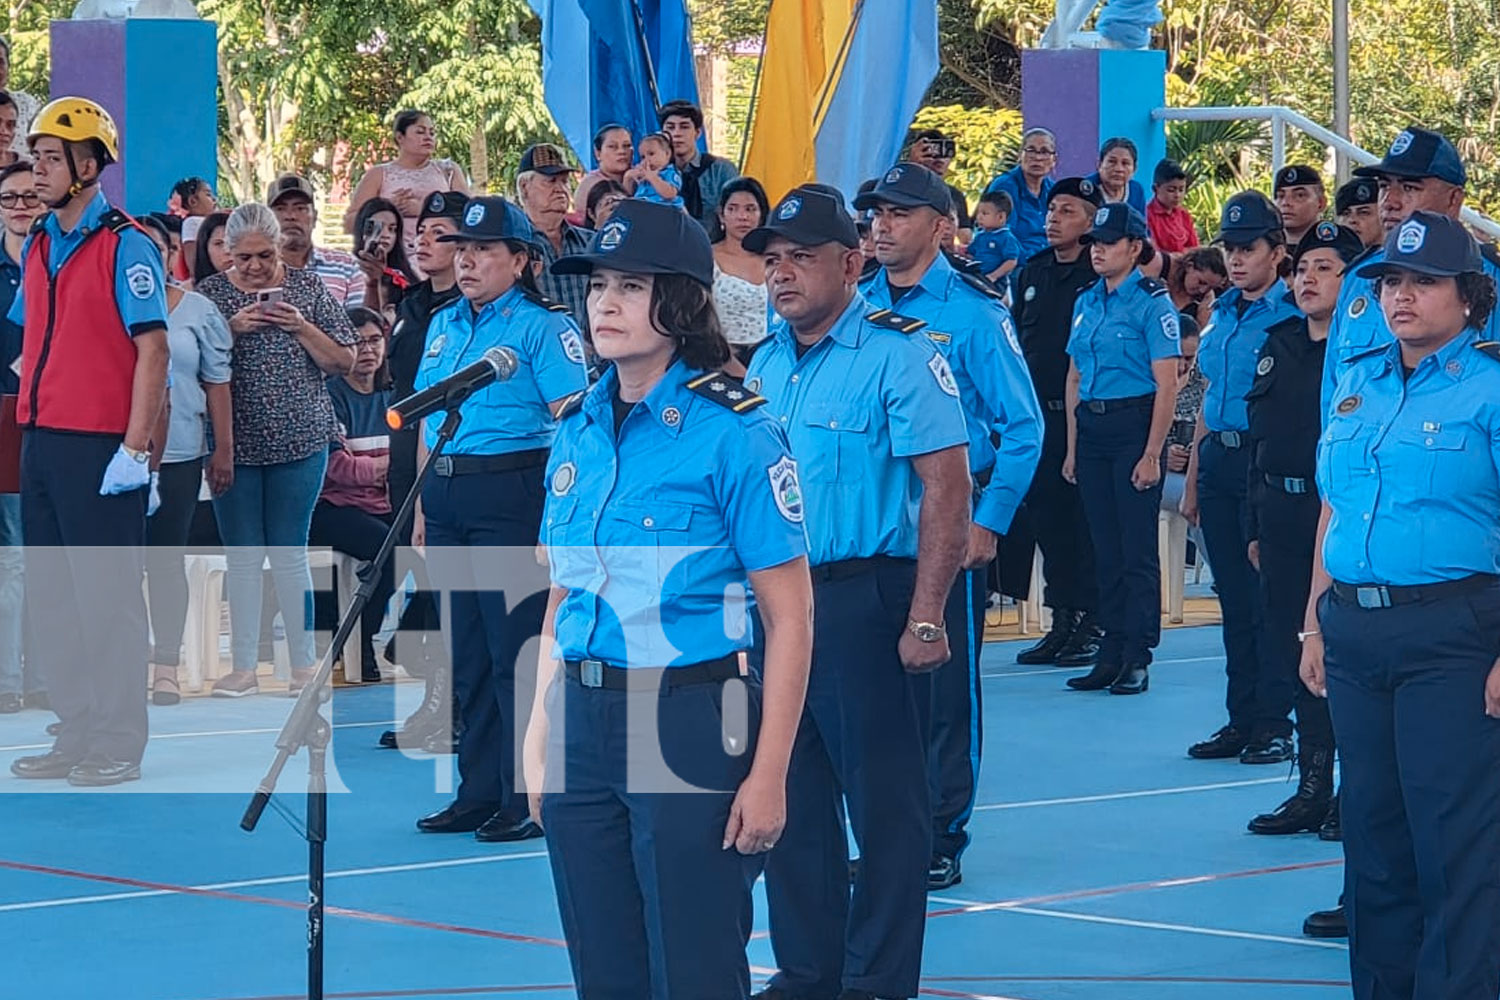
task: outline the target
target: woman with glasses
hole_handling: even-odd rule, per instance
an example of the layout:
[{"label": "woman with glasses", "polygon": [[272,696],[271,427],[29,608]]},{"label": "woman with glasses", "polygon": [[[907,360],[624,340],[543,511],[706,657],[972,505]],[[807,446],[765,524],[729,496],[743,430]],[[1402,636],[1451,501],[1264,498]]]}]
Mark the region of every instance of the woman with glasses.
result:
[{"label": "woman with glasses", "polygon": [[1023,263],[1049,247],[1045,227],[1048,199],[1053,183],[1050,176],[1057,161],[1057,145],[1055,136],[1048,129],[1034,128],[1025,132],[1022,139],[1019,164],[991,182],[985,192],[1002,191],[1011,197],[1013,210],[1008,223],[1021,247],[1020,259]]}]

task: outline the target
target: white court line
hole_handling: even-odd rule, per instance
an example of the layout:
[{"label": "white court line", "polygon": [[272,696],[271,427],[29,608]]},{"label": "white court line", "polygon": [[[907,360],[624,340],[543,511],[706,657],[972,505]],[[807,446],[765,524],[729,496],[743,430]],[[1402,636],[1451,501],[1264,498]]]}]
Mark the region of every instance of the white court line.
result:
[{"label": "white court line", "polygon": [[[1070,672],[1083,671],[1085,667],[1070,667],[1051,666],[1040,669],[1020,671],[981,672],[981,679],[998,679],[1046,675],[1050,674],[1061,676]],[[1222,655],[1210,656],[1162,659],[1153,661],[1152,666],[1219,661],[1224,660]]]},{"label": "white court line", "polygon": [[[163,740],[184,739],[247,735],[263,735],[281,733],[282,726],[271,728],[257,728],[193,732],[151,734],[148,740]],[[340,729],[387,727],[395,724],[394,720],[336,724],[331,728]],[[50,742],[42,744],[0,746],[0,753],[36,749],[49,749],[54,745]]]},{"label": "white court line", "polygon": [[[331,879],[449,868],[547,857],[549,853],[542,851],[510,854],[504,854],[345,870],[327,873],[325,878]],[[66,897],[0,905],[0,912],[9,912],[53,908],[103,902],[183,895],[177,890],[140,890],[126,892]],[[306,882],[306,874],[297,874],[191,886],[187,888],[205,891],[217,891]]]},{"label": "white court line", "polygon": [[974,812],[1041,807],[1046,806],[1080,804],[1210,791],[1290,782],[1286,776],[1267,778],[1142,790],[1072,797],[1001,803],[976,806]]},{"label": "white court line", "polygon": [[1006,907],[996,912],[1001,912],[1050,917],[1085,922],[1184,933],[1197,935],[1259,941],[1335,950],[1347,950],[1347,945],[1339,942],[1300,937],[1294,937],[1152,921],[1146,921],[1056,910],[1025,907]]}]

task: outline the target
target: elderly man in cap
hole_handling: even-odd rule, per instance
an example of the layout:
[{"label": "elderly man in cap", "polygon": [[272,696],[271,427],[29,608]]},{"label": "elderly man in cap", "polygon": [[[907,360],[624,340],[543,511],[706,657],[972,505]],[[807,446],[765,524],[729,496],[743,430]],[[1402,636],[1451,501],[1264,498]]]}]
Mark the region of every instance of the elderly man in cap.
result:
[{"label": "elderly man in cap", "polygon": [[1322,217],[1328,206],[1328,200],[1321,176],[1315,168],[1303,165],[1288,165],[1277,172],[1273,186],[1274,201],[1281,218],[1289,252],[1297,246],[1305,235]]},{"label": "elderly man in cap", "polygon": [[872,212],[872,232],[881,269],[860,286],[871,306],[894,309],[927,323],[926,335],[937,344],[951,366],[967,421],[970,471],[976,485],[967,556],[944,609],[955,663],[934,675],[930,741],[934,847],[928,888],[941,891],[961,881],[960,858],[969,840],[966,828],[976,793],[983,732],[979,667],[983,639],[987,568],[996,555],[998,537],[1007,533],[1032,480],[1042,448],[1042,415],[1012,319],[994,288],[981,279],[958,273],[940,252],[952,196],[941,176],[923,166],[908,162],[894,165],[870,191],[855,198],[855,210]]},{"label": "elderly man in cap", "polygon": [[1335,215],[1337,223],[1355,232],[1366,249],[1379,247],[1383,244],[1385,232],[1380,220],[1379,189],[1376,181],[1366,177],[1355,177],[1340,187],[1335,194]]},{"label": "elderly man in cap", "polygon": [[553,273],[551,266],[557,259],[585,252],[594,234],[592,230],[572,225],[565,219],[570,209],[572,176],[576,171],[558,146],[544,143],[528,147],[522,155],[516,182],[518,202],[535,231],[534,247],[542,266],[536,277],[538,286],[546,297],[564,305],[580,328],[586,331],[588,322],[587,300],[588,284],[586,276]]},{"label": "elderly man in cap", "polygon": [[[941,350],[923,333],[921,321],[874,307],[855,289],[862,262],[856,226],[838,197],[818,187],[802,186],[783,197],[765,225],[744,237],[745,249],[764,255],[769,296],[782,321],[748,367],[746,386],[769,399],[768,409],[787,430],[802,476],[817,617],[806,705],[788,773],[788,824],[766,867],[772,943],[781,970],[761,997],[866,999],[915,997],[920,973],[932,816],[928,790],[925,715],[930,685],[923,676],[951,658],[944,607],[968,545],[970,488],[966,425],[957,382]],[[845,806],[863,862],[849,894]]]},{"label": "elderly man in cap", "polygon": [[347,308],[364,304],[366,278],[355,257],[341,251],[314,246],[312,237],[319,216],[311,183],[303,176],[290,172],[279,175],[267,190],[266,203],[278,217],[281,233],[280,255],[285,266],[313,270],[322,280],[336,301]]}]

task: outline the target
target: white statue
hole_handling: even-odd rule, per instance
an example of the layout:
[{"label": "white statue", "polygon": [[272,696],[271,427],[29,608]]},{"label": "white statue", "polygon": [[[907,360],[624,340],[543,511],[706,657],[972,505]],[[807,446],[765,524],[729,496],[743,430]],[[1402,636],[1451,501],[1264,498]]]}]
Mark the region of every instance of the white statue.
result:
[{"label": "white statue", "polygon": [[198,20],[199,16],[192,0],[80,0],[72,15],[72,20],[89,20],[100,19],[121,20],[129,18],[164,19],[183,19]]}]

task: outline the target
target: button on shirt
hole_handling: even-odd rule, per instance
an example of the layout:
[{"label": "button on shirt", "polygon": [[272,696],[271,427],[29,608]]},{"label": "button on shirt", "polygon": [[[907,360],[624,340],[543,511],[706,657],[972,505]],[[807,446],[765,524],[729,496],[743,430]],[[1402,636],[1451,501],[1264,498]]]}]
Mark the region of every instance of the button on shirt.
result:
[{"label": "button on shirt", "polygon": [[1132,398],[1157,392],[1151,363],[1180,356],[1178,314],[1163,286],[1141,276],[1137,269],[1112,293],[1101,280],[1080,294],[1074,307],[1072,332],[1066,349],[1080,373],[1080,401]]},{"label": "button on shirt", "polygon": [[1254,380],[1259,353],[1269,327],[1299,313],[1284,282],[1278,279],[1261,297],[1247,303],[1239,289],[1233,287],[1217,300],[1208,325],[1202,332],[1198,356],[1199,367],[1209,382],[1202,411],[1205,425],[1209,431],[1245,431],[1249,427],[1245,396]]},{"label": "button on shirt", "polygon": [[[463,422],[447,454],[491,455],[548,447],[556,427],[548,404],[587,387],[581,332],[563,311],[552,311],[530,299],[517,286],[476,312],[467,299],[458,300],[433,316],[428,330],[426,351],[417,372],[415,388],[419,391],[480,360],[486,350],[501,345],[514,350],[520,366],[510,379],[493,383],[475,394],[462,405]],[[425,418],[426,445],[434,447],[444,416],[440,412]]]},{"label": "button on shirt", "polygon": [[1018,166],[998,176],[986,187],[986,192],[1003,191],[1011,197],[1013,209],[1007,225],[1021,246],[1020,259],[1027,260],[1048,247],[1045,229],[1047,199],[1054,182],[1050,177],[1043,179],[1039,193],[1032,194],[1020,167]]},{"label": "button on shirt", "polygon": [[991,477],[976,502],[973,520],[997,534],[1005,533],[1029,487],[1042,450],[1042,414],[1010,314],[997,299],[972,287],[939,255],[919,282],[896,303],[890,302],[890,286],[883,268],[863,289],[869,304],[879,308],[888,308],[928,324],[922,333],[935,343],[946,358],[956,381],[967,424],[970,471],[976,475],[989,472]]},{"label": "button on shirt", "polygon": [[746,613],[747,575],[805,556],[804,502],[786,438],[764,407],[740,414],[695,392],[688,384],[706,375],[676,362],[651,392],[626,415],[616,435],[612,410],[618,383],[616,370],[609,367],[578,410],[562,419],[546,473],[547,500],[541,527],[554,585],[565,590],[555,621],[558,654],[567,659],[593,658],[622,667],[682,666],[725,656],[752,644]]},{"label": "button on shirt", "polygon": [[1069,365],[1067,349],[1076,301],[1083,290],[1099,280],[1086,251],[1067,263],[1058,261],[1054,250],[1050,248],[1030,259],[1014,276],[1014,315],[1022,347],[1039,399],[1045,401],[1063,401]]},{"label": "button on shirt", "polygon": [[1404,380],[1398,344],[1353,358],[1339,381],[1318,450],[1317,487],[1332,510],[1323,548],[1325,567],[1334,579],[1348,584],[1421,585],[1500,571],[1500,428],[1500,364],[1473,346],[1481,336],[1470,329],[1425,359]]},{"label": "button on shirt", "polygon": [[745,385],[770,400],[766,408],[784,427],[797,460],[806,502],[810,562],[814,565],[881,555],[909,559],[917,556],[918,516],[922,485],[910,458],[967,443],[968,436],[957,384],[944,356],[927,337],[877,326],[864,319],[874,308],[857,292],[827,334],[799,358],[791,327],[779,319],[772,335],[751,360]]}]

